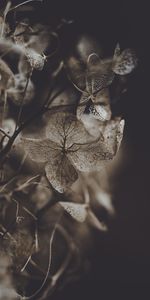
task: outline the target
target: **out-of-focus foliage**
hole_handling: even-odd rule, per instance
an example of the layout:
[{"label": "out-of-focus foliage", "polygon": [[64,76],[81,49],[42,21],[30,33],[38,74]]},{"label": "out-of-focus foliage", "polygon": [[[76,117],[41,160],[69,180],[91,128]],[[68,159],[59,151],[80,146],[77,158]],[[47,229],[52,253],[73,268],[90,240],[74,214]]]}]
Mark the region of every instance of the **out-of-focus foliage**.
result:
[{"label": "out-of-focus foliage", "polygon": [[[109,227],[108,220],[115,216],[110,187],[110,173],[114,172],[124,130],[124,120],[119,116],[113,114],[111,104],[111,88],[117,77],[119,84],[117,96],[126,82],[126,76],[137,66],[137,59],[132,49],[121,50],[118,44],[110,57],[103,57],[101,49],[93,43],[95,51],[91,50],[92,39],[83,38],[77,46],[79,56],[73,53],[69,56],[63,54],[60,36],[64,26],[71,26],[73,21],[64,19],[57,21],[56,25],[48,26],[42,19],[39,23],[27,16],[29,12],[35,14],[36,5],[43,5],[42,1],[24,1],[15,6],[14,1],[7,1],[6,7],[2,7],[0,14],[0,299],[31,299],[48,299],[57,286],[64,284],[84,273],[86,269],[86,255],[93,243],[93,229],[104,233]],[[103,218],[103,209],[107,214],[107,218]]]}]

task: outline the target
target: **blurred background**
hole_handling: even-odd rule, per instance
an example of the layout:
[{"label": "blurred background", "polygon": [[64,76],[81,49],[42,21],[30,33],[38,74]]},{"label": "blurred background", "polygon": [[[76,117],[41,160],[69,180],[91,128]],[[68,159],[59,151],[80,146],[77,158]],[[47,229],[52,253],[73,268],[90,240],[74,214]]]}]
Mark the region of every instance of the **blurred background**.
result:
[{"label": "blurred background", "polygon": [[[116,216],[110,226],[109,231],[106,235],[96,232],[93,246],[88,258],[90,258],[91,264],[90,271],[78,281],[68,284],[64,288],[57,291],[52,297],[53,300],[98,299],[115,299],[116,295],[121,299],[129,299],[132,293],[131,299],[136,299],[137,292],[141,294],[141,299],[145,299],[144,293],[150,290],[150,154],[150,141],[149,130],[150,124],[149,69],[148,65],[149,55],[148,46],[150,25],[149,20],[148,9],[142,2],[116,1],[86,1],[44,0],[42,5],[35,4],[37,8],[36,13],[33,17],[38,20],[44,20],[46,24],[56,23],[60,18],[64,18],[74,20],[73,24],[63,30],[61,37],[62,41],[62,50],[66,53],[69,51],[77,39],[82,35],[87,35],[92,37],[101,44],[106,46],[106,50],[113,49],[118,41],[122,48],[133,48],[137,55],[139,61],[137,69],[133,72],[129,79],[128,90],[122,97],[113,107],[114,111],[122,115],[125,119],[126,123],[124,139],[122,146],[123,153],[121,166],[114,178],[113,201],[116,211]],[[19,3],[19,1],[14,1],[14,3]]]}]

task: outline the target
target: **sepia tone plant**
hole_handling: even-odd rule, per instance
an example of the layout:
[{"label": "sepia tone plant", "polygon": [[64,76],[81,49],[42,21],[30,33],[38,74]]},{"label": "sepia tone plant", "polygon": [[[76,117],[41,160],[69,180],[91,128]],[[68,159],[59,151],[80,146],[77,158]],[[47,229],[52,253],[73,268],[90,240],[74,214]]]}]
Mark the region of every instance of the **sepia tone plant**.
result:
[{"label": "sepia tone plant", "polygon": [[36,9],[35,2],[43,6],[43,1],[39,0],[35,1],[29,0],[13,6],[13,1],[7,1],[7,5],[1,8],[0,19],[0,279],[0,299],[48,299],[57,288],[78,277],[80,273],[85,272],[84,258],[88,250],[94,229],[104,232],[108,230],[107,222],[99,217],[100,208],[105,209],[110,218],[115,214],[109,187],[108,170],[114,168],[113,161],[119,150],[123,136],[125,121],[119,116],[112,115],[110,89],[116,76],[126,81],[126,77],[137,65],[137,60],[134,51],[130,49],[121,50],[118,43],[110,58],[100,57],[99,53],[91,51],[83,60],[74,54],[63,56],[61,49],[61,29],[65,26],[71,26],[72,20],[61,19],[54,29],[46,24],[33,22],[28,17],[28,12]]}]

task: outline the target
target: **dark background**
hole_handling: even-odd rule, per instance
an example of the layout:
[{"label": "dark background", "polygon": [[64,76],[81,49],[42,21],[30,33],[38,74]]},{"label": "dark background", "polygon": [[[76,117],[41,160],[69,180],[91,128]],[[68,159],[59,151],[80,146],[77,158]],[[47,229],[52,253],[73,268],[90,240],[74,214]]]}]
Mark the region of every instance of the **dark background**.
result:
[{"label": "dark background", "polygon": [[117,299],[136,299],[140,294],[140,299],[146,299],[146,295],[150,290],[150,157],[150,136],[149,132],[150,124],[150,97],[149,92],[150,80],[148,64],[149,58],[148,44],[150,23],[148,14],[149,10],[141,0],[140,3],[131,1],[87,1],[67,1],[53,1],[46,1],[49,8],[48,16],[62,14],[76,19],[76,26],[74,30],[74,36],[71,35],[66,43],[65,47],[69,47],[69,43],[77,33],[88,33],[95,37],[100,41],[104,41],[113,47],[118,40],[122,47],[131,47],[135,49],[139,60],[139,64],[137,70],[131,78],[129,85],[129,89],[126,95],[120,102],[118,106],[126,121],[125,138],[127,145],[129,157],[120,171],[116,179],[115,200],[115,204],[117,212],[117,217],[111,227],[108,237],[96,236],[96,241],[93,252],[92,259],[93,266],[89,275],[78,283],[68,286],[54,297],[57,300],[63,299],[67,300],[82,299]]},{"label": "dark background", "polygon": [[118,109],[124,117],[126,121],[125,136],[127,152],[129,156],[119,173],[116,179],[116,187],[114,192],[115,204],[117,216],[113,223],[107,236],[97,235],[93,247],[93,253],[91,253],[92,267],[90,273],[78,282],[67,285],[62,291],[58,292],[52,297],[54,300],[97,299],[127,299],[136,299],[139,294],[141,299],[146,299],[146,293],[150,291],[150,175],[150,136],[149,132],[150,124],[150,97],[149,93],[150,81],[150,70],[148,66],[149,57],[148,42],[150,35],[149,30],[150,26],[149,17],[149,10],[141,0],[140,3],[131,1],[83,1],[45,0],[43,5],[36,4],[37,10],[35,18],[39,19],[43,19],[50,24],[52,19],[54,23],[61,17],[72,18],[75,20],[75,25],[64,33],[63,42],[63,50],[67,51],[78,34],[90,34],[95,37],[100,41],[104,41],[113,48],[118,40],[122,47],[130,47],[134,48],[137,54],[139,61],[138,67],[131,79],[128,91],[126,95],[118,104]]}]

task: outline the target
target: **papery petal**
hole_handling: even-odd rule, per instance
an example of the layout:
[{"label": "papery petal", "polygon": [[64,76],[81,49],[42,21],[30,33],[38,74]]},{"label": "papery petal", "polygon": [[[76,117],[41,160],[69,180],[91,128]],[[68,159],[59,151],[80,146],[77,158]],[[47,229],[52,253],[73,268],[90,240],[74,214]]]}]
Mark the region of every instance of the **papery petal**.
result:
[{"label": "papery petal", "polygon": [[70,113],[64,113],[60,112],[52,115],[46,129],[46,134],[47,138],[51,139],[52,141],[57,142],[62,146],[63,146],[65,141],[65,146],[66,148],[70,147],[73,143],[77,143],[81,142],[84,143],[88,141],[90,137],[89,133],[88,133],[84,127],[83,123],[76,118],[76,116]]},{"label": "papery petal", "polygon": [[112,69],[114,72],[115,73],[119,75],[125,75],[130,73],[137,65],[137,59],[135,54],[133,50],[129,49],[125,49],[119,56],[115,58],[113,64]]},{"label": "papery petal", "polygon": [[88,144],[83,145],[85,144],[80,145],[76,151],[68,152],[67,156],[71,160],[73,164],[78,170],[83,171],[90,171],[97,170],[101,169],[102,165],[102,161],[111,160],[114,156],[118,150],[123,136],[124,123],[123,119],[122,121],[118,120],[113,120],[115,121],[109,121],[107,124],[103,125],[100,122],[101,126],[101,130],[103,134],[103,141],[101,138],[98,140],[91,142]]},{"label": "papery petal", "polygon": [[25,50],[25,55],[27,59],[30,64],[31,68],[41,71],[43,69],[45,62],[45,56],[42,55],[36,52],[35,50],[29,48]]},{"label": "papery petal", "polygon": [[52,185],[58,192],[63,193],[72,185],[72,183],[76,181],[78,177],[78,175],[76,171],[70,162],[65,155],[64,155],[60,152],[56,154],[58,155],[54,155],[52,159],[50,160],[46,166],[45,171],[46,169],[46,175],[48,179]]},{"label": "papery petal", "polygon": [[59,145],[47,139],[41,140],[43,139],[33,139],[25,138],[27,139],[22,138],[21,141],[21,145],[25,150],[28,154],[32,160],[40,162],[46,162],[53,159],[54,155],[56,155],[57,152],[59,152]]},{"label": "papery petal", "polygon": [[[96,64],[95,62],[95,58],[93,63],[93,59],[91,63],[88,63],[87,67],[86,82],[86,89],[90,94],[94,94],[101,90],[101,89],[105,88],[111,84],[114,78],[114,75],[111,69],[111,59],[105,59],[101,60],[99,59]],[[91,59],[89,60],[91,61]]]},{"label": "papery petal", "polygon": [[86,220],[87,215],[88,211],[87,210],[87,206],[84,204],[75,203],[69,202],[59,202],[59,203],[67,212],[68,213],[77,221],[82,223],[83,222]]},{"label": "papery petal", "polygon": [[95,118],[102,121],[107,121],[111,119],[111,114],[110,105],[104,106],[105,105],[96,104],[92,104],[89,109],[90,114],[92,114],[94,118]]},{"label": "papery petal", "polygon": [[78,59],[74,57],[71,57],[67,60],[66,65],[67,73],[69,78],[78,90],[82,92],[83,91],[85,90],[86,84],[86,80],[85,67],[83,63],[78,60]]}]

